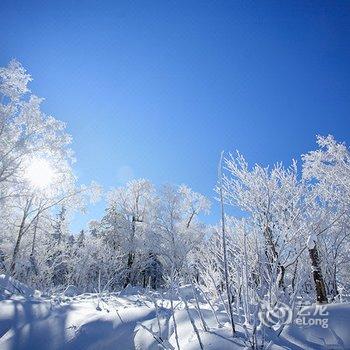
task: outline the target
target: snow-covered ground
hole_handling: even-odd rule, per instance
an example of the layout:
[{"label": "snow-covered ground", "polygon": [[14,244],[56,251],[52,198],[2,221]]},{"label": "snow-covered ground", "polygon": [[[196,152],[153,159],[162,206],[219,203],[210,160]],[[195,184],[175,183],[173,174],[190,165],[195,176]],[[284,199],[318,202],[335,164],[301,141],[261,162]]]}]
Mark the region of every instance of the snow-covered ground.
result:
[{"label": "snow-covered ground", "polygon": [[[2,299],[0,303],[0,349],[34,349],[38,350],[59,349],[118,349],[122,350],[135,349],[177,349],[169,298],[166,293],[161,294],[133,288],[129,288],[119,293],[92,294],[88,293],[69,297],[63,294],[48,296],[41,296],[15,281],[12,281],[11,295],[4,293],[4,282],[2,286]],[[301,326],[295,324],[286,326],[278,337],[271,331],[266,333],[265,346],[273,350],[282,349],[350,349],[350,304],[332,304],[327,307],[328,329],[318,325]],[[236,337],[232,338],[227,317],[223,311],[217,311],[219,324],[207,303],[199,303],[209,330],[204,332],[194,301],[189,297],[188,303],[190,312],[198,328],[204,349],[221,350],[247,348],[248,344],[245,340],[243,328],[238,325]],[[199,344],[183,302],[177,299],[173,301],[176,309],[175,315],[179,337],[180,349],[200,349]],[[18,296],[18,290],[21,286],[26,296]],[[315,307],[311,306],[308,311],[313,312]],[[161,338],[164,345],[158,344]],[[185,288],[181,295],[187,294]],[[154,300],[157,304],[156,311]]]}]

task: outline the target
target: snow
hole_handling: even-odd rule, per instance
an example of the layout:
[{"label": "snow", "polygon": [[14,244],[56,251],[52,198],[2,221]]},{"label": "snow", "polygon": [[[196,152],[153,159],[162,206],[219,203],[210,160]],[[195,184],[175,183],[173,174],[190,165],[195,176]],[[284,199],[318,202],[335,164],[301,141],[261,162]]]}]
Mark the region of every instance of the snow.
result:
[{"label": "snow", "polygon": [[313,234],[309,236],[307,240],[307,246],[309,250],[314,249],[317,242],[317,236]]},{"label": "snow", "polygon": [[4,274],[0,274],[0,300],[3,298],[10,296],[13,294],[20,294],[28,297],[33,296],[36,291],[24,284],[12,278],[13,277],[5,276]]},{"label": "snow", "polygon": [[[281,344],[293,344],[292,349],[299,349],[301,348],[305,350],[321,349],[330,349],[334,350],[341,349],[350,349],[350,304],[330,304],[326,309],[328,314],[326,318],[328,321],[328,325],[325,329],[320,325],[308,325],[301,327],[295,324],[289,326],[285,328],[281,335]],[[306,309],[312,316],[315,310],[315,306],[312,306]],[[306,318],[306,323],[308,323],[308,318]]]},{"label": "snow", "polygon": [[72,297],[78,295],[78,289],[77,287],[73,285],[70,285],[65,289],[64,294],[65,296]]},{"label": "snow", "polygon": [[[171,315],[170,302],[165,293],[151,292],[140,288],[130,287],[120,293],[86,293],[70,297],[64,293],[45,298],[26,295],[13,294],[0,301],[0,350],[19,349],[53,350],[58,349],[107,349],[140,350],[147,349],[154,350],[162,348],[176,349],[173,320]],[[274,350],[281,349],[350,349],[350,303],[327,305],[326,312],[328,323],[328,328],[313,324],[300,326],[293,324],[285,326],[279,337],[268,328],[266,344],[271,340],[270,349]],[[208,332],[203,331],[194,300],[187,294],[189,310],[199,330],[200,337],[205,349],[213,350],[246,349],[243,328],[237,323],[237,335],[234,339],[230,335],[230,326],[226,314],[222,311],[218,313],[218,319],[224,325],[220,328],[208,304],[200,303],[200,309],[209,328]],[[180,348],[187,350],[199,349],[198,340],[190,323],[188,315],[181,301],[177,299],[174,301]],[[303,312],[313,315],[317,311],[316,306],[309,306]],[[158,323],[154,301],[157,303],[159,319]],[[10,283],[20,283],[12,279]],[[25,285],[21,285],[22,289],[26,290]]]},{"label": "snow", "polygon": [[[7,299],[0,301],[0,346],[1,350],[12,349],[73,349],[159,349],[159,338],[166,349],[175,348],[174,327],[169,300],[166,293],[152,293],[143,289],[129,286],[120,293],[86,293],[69,297],[66,292],[48,297],[34,297],[30,292],[23,296],[18,290],[16,294],[7,295]],[[230,330],[228,322],[226,328],[216,329],[217,324],[212,312],[206,305],[201,303],[201,309],[211,331],[207,333],[199,331],[207,349],[232,349],[232,345],[236,344],[238,348],[242,348],[242,341],[229,339]],[[177,323],[181,349],[198,349],[198,341],[193,331],[186,312],[180,300],[176,299],[174,303],[176,308],[175,317]],[[193,299],[188,301],[190,312],[198,327],[200,323]],[[190,290],[188,286],[181,289],[184,295],[188,292],[186,298],[190,299]],[[220,313],[218,317],[223,324],[227,319],[225,313]],[[157,320],[157,313],[154,302],[157,302],[159,324]],[[11,279],[12,283],[18,285],[18,281]]]}]

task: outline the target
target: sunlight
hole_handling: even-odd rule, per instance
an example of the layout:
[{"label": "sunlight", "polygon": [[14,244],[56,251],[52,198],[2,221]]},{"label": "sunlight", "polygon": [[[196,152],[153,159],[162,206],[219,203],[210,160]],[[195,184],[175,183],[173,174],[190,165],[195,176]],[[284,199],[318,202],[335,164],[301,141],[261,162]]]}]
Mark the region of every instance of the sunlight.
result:
[{"label": "sunlight", "polygon": [[31,162],[27,168],[25,174],[25,176],[29,181],[32,186],[36,188],[43,189],[49,186],[53,181],[55,174],[53,169],[47,160],[38,158],[34,158]]}]

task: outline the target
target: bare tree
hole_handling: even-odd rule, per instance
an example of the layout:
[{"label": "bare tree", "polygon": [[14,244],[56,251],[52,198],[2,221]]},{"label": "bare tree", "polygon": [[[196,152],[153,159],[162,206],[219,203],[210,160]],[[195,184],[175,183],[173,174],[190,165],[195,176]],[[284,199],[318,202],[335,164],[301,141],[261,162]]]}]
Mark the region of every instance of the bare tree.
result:
[{"label": "bare tree", "polygon": [[228,267],[227,256],[227,246],[226,241],[225,222],[224,201],[223,197],[222,178],[222,169],[223,151],[221,154],[218,170],[218,175],[219,189],[221,208],[221,218],[222,238],[224,266],[224,274],[226,291],[228,302],[229,315],[231,324],[232,331],[232,335],[235,336],[235,325],[233,317],[232,303],[231,296],[229,281]]}]

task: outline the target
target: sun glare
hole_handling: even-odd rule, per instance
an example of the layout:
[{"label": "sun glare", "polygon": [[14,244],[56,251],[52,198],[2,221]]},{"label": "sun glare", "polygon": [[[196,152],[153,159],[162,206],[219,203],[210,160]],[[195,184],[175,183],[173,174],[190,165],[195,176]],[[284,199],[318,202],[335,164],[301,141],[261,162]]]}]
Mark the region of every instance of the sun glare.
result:
[{"label": "sun glare", "polygon": [[32,186],[36,188],[43,189],[49,186],[52,182],[54,178],[54,171],[50,165],[49,162],[44,159],[35,158],[31,161],[26,170],[26,177],[29,181]]}]

